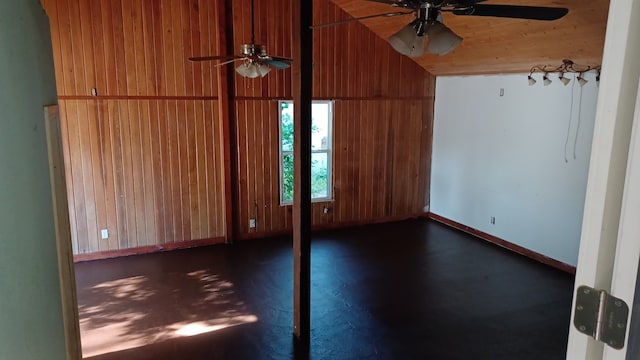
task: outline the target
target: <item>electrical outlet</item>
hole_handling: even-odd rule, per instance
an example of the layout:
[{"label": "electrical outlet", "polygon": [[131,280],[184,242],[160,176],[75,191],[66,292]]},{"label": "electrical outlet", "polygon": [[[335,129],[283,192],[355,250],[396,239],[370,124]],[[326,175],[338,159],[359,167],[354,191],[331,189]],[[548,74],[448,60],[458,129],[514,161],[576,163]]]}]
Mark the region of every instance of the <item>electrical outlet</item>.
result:
[{"label": "electrical outlet", "polygon": [[101,232],[101,238],[103,239],[107,239],[109,238],[108,229],[102,229]]},{"label": "electrical outlet", "polygon": [[326,206],[323,207],[323,212],[324,214],[328,214],[329,212],[329,208]]},{"label": "electrical outlet", "polygon": [[255,228],[256,226],[256,220],[254,219],[250,219],[249,222],[249,228]]},{"label": "electrical outlet", "polygon": [[494,224],[495,226],[495,217],[493,216],[491,216],[490,220],[491,224]]}]

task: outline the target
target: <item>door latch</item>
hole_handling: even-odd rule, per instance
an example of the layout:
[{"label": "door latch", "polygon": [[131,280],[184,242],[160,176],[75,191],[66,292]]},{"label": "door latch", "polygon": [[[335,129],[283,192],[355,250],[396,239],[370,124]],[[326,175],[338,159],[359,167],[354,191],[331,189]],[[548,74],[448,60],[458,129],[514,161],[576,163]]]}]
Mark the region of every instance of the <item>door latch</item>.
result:
[{"label": "door latch", "polygon": [[581,332],[616,349],[620,349],[624,348],[629,311],[628,305],[624,301],[609,294],[603,290],[599,290],[586,286],[580,286],[577,291],[576,298],[576,308],[574,314],[574,326]]}]

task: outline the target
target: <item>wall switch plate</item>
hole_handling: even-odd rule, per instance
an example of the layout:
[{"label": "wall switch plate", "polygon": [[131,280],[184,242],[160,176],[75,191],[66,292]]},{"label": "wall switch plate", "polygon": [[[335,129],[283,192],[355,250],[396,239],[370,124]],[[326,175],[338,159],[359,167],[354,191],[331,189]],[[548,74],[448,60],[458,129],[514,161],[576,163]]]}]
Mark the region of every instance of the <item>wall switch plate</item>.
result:
[{"label": "wall switch plate", "polygon": [[108,229],[102,229],[101,232],[101,238],[104,239],[108,239],[109,235],[108,233]]},{"label": "wall switch plate", "polygon": [[249,228],[255,228],[256,226],[256,220],[254,219],[250,219],[249,222]]}]

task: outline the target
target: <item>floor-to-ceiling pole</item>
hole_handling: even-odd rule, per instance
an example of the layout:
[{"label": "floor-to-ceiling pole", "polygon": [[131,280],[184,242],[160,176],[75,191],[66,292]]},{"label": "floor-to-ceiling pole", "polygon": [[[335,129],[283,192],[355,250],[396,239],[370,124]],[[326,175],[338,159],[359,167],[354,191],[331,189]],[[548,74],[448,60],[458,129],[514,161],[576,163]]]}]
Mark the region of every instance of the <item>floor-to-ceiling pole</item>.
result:
[{"label": "floor-to-ceiling pole", "polygon": [[[235,109],[235,92],[234,67],[229,65],[217,67],[218,75],[218,122],[221,132],[220,147],[223,158],[225,209],[225,230],[224,235],[226,243],[232,243],[238,234],[237,211],[238,182],[237,175],[237,149]],[[216,10],[220,29],[225,32],[219,39],[217,50],[219,54],[235,54],[233,27],[232,0],[218,1]],[[211,66],[212,72],[215,67]]]},{"label": "floor-to-ceiling pole", "polygon": [[292,38],[293,47],[292,86],[294,101],[294,193],[293,216],[294,292],[294,325],[293,330],[297,351],[303,353],[308,353],[310,340],[310,258],[311,226],[311,189],[310,185],[311,173],[311,109],[312,87],[312,34],[310,26],[312,25],[312,0],[292,0],[293,15]]}]

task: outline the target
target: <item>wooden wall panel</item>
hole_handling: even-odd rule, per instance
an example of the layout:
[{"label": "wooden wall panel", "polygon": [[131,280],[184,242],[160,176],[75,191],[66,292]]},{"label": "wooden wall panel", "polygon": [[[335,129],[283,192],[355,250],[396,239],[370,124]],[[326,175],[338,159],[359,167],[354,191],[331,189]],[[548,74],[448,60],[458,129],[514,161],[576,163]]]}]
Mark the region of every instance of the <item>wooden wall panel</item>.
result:
[{"label": "wooden wall panel", "polygon": [[[291,9],[290,0],[279,0],[259,1],[255,1],[255,43],[266,46],[268,55],[291,58],[292,54],[291,41]],[[235,93],[236,97],[267,98],[291,98],[291,69],[279,70],[274,69],[266,76],[262,78],[250,79],[235,75]],[[250,0],[234,0],[232,9],[234,22],[233,27],[233,39],[235,54],[239,54],[242,44],[251,43],[251,25]]]},{"label": "wooden wall panel", "polygon": [[[222,183],[220,157],[215,150],[220,134],[213,118],[205,118],[205,114],[215,114],[217,103],[204,100],[61,100],[62,129],[67,171],[70,196],[74,253],[81,254],[153,246],[174,242],[221,237],[223,233],[220,223],[225,208],[220,196],[216,194]],[[108,229],[111,237],[107,240],[100,240],[100,229]],[[160,113],[160,107],[168,110]]]},{"label": "wooden wall panel", "polygon": [[[214,0],[113,1],[109,0],[45,0],[43,4],[50,18],[67,171],[74,254],[84,254],[144,247],[156,247],[162,244],[224,237],[224,205],[223,166],[220,155],[222,138],[217,99],[218,71],[212,64],[188,63],[188,56],[216,53],[219,46],[218,9]],[[100,229],[109,229],[109,240],[100,240]]]},{"label": "wooden wall panel", "polygon": [[[433,95],[433,76],[419,67],[410,59],[394,51],[387,42],[377,36],[359,22],[354,22],[338,26],[321,28],[314,30],[314,96],[318,98],[420,98]],[[314,1],[314,23],[327,23],[351,18],[352,17],[328,0]]]},{"label": "wooden wall panel", "polygon": [[[236,109],[230,115],[233,142],[221,131],[226,127],[219,110],[218,87],[218,70],[213,63],[189,63],[187,57],[220,54],[220,44],[231,40],[236,51],[251,39],[250,0],[225,1],[233,12],[232,35],[217,26],[225,7],[212,0],[45,0],[45,6],[50,17],[63,128],[74,248],[76,255],[153,246],[199,239],[224,237],[228,228],[237,227],[239,238],[257,237],[291,230],[291,207],[279,205],[278,100],[291,98],[291,70],[273,70],[264,78],[246,79],[234,74],[234,90],[222,98],[232,101]],[[313,204],[313,225],[330,227],[407,217],[421,213],[428,200],[434,77],[412,61],[392,50],[389,45],[358,22],[319,30],[314,33],[314,98],[334,100],[334,201]],[[291,0],[256,1],[256,42],[267,46],[269,54],[291,57]],[[350,16],[328,0],[314,1],[316,23],[346,19]],[[224,175],[232,167],[222,161],[229,142],[238,144],[231,181],[237,181],[237,193],[228,195]],[[225,222],[229,196],[235,199],[233,225]],[[99,230],[110,229],[110,239],[99,240]],[[256,228],[249,229],[249,219],[256,219]],[[99,96],[89,96],[95,87]]]},{"label": "wooden wall panel", "polygon": [[[428,203],[427,189],[430,159],[432,104],[432,99],[387,100],[336,100],[334,107],[334,164],[333,171],[334,201],[314,203],[313,224],[319,226],[360,223],[387,218],[397,218],[419,214]],[[279,206],[279,176],[278,131],[277,126],[266,126],[278,123],[278,100],[240,100],[238,104],[238,142],[240,150],[239,167],[240,195],[240,229],[242,234],[252,237],[259,233],[276,233],[291,230],[290,214],[291,206]],[[249,219],[256,219],[256,229],[249,229]],[[322,212],[324,205],[330,209],[328,215]]]},{"label": "wooden wall panel", "polygon": [[[236,102],[238,127],[239,166],[238,170],[239,188],[239,205],[240,213],[239,226],[241,234],[256,232],[273,232],[291,228],[290,216],[286,214],[290,207],[283,207],[279,205],[279,161],[278,142],[279,138],[278,121],[278,100],[240,100]],[[257,228],[249,229],[249,219],[256,219]]]},{"label": "wooden wall panel", "polygon": [[[322,228],[406,217],[422,213],[424,206],[428,204],[428,194],[433,106],[434,77],[412,61],[392,50],[388,44],[358,22],[343,26],[319,29],[314,34],[314,97],[318,99],[334,99],[333,201],[313,203],[313,224]],[[236,77],[236,116],[237,124],[239,200],[239,220],[240,237],[251,238],[291,230],[291,206],[279,206],[278,99],[290,99],[290,87],[279,87],[275,93],[271,92],[271,84],[281,78],[271,74],[264,78],[251,80]],[[272,0],[257,8],[257,16],[262,22],[256,26],[256,40],[268,44],[270,54],[282,55],[271,50],[281,42],[287,44],[287,35],[279,30],[290,28],[290,21],[267,25],[268,36],[260,38],[258,32],[262,31],[270,7],[287,8],[289,0]],[[328,0],[314,1],[315,23],[321,23],[346,19],[351,17]],[[248,7],[243,7],[244,0],[234,3],[234,10],[244,14],[236,16],[235,43],[238,47],[250,35]],[[249,228],[249,219],[256,219],[256,228]],[[322,213],[325,206],[329,208],[328,214]],[[286,56],[291,49],[286,49],[282,51]],[[289,70],[276,73],[286,74]]]},{"label": "wooden wall panel", "polygon": [[188,61],[188,57],[216,53],[218,48],[219,30],[217,26],[217,15],[214,0],[170,0],[156,1],[142,0],[122,1],[100,0],[47,0],[45,6],[51,20],[52,39],[59,96],[89,96],[94,87],[100,96],[216,96],[217,72],[212,70],[212,64],[195,64]]}]

